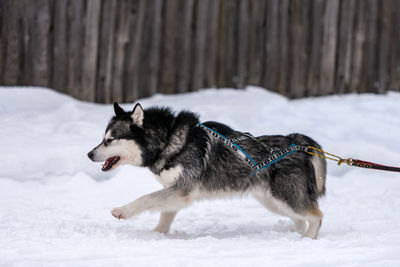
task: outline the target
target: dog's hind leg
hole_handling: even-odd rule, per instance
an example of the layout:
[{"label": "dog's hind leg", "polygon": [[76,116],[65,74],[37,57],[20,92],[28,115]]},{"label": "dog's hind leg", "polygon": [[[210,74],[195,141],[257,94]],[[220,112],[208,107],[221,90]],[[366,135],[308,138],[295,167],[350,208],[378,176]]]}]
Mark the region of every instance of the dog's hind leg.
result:
[{"label": "dog's hind leg", "polygon": [[275,198],[268,192],[258,192],[254,194],[254,196],[262,205],[272,212],[281,215],[288,217],[294,222],[296,231],[303,235],[306,229],[306,224],[304,216],[299,214],[294,211],[287,205],[283,202]]},{"label": "dog's hind leg", "polygon": [[305,219],[307,220],[309,225],[307,231],[303,236],[304,237],[308,237],[314,239],[316,239],[318,235],[322,223],[323,215],[323,214],[317,206],[306,211],[305,215]]},{"label": "dog's hind leg", "polygon": [[304,219],[292,218],[290,219],[294,222],[296,231],[301,234],[303,235],[305,233],[306,227],[306,221]]},{"label": "dog's hind leg", "polygon": [[171,225],[177,213],[176,211],[172,212],[163,212],[160,214],[160,218],[158,224],[153,230],[155,232],[163,233],[166,234],[169,232],[170,228]]},{"label": "dog's hind leg", "polygon": [[167,188],[145,195],[130,203],[121,207],[113,209],[111,212],[113,216],[119,219],[126,219],[143,212],[148,211],[174,212],[184,207],[188,206],[192,200],[190,196],[180,191],[173,188]]}]

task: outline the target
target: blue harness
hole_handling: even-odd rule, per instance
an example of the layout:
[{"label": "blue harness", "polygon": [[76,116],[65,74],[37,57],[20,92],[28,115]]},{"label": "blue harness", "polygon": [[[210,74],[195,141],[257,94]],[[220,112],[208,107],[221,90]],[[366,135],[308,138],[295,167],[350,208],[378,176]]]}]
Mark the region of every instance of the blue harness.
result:
[{"label": "blue harness", "polygon": [[[276,150],[262,143],[250,134],[245,132],[243,136],[232,138],[230,139],[214,130],[200,123],[199,122],[199,126],[203,128],[213,136],[225,144],[240,155],[240,157],[244,159],[250,167],[254,170],[251,176],[255,175],[257,172],[267,167],[280,160],[286,156],[292,153],[299,151],[308,152],[309,148],[305,146],[297,145],[293,143],[286,148],[280,150]],[[236,142],[242,141],[249,138],[252,138],[269,150],[269,155],[267,159],[261,162],[256,163],[251,156],[248,155]]]}]

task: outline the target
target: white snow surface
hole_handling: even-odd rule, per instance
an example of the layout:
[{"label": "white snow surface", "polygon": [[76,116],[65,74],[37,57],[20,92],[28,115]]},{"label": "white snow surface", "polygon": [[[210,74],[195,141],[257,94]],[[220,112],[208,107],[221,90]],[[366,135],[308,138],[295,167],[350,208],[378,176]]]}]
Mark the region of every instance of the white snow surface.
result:
[{"label": "white snow surface", "polygon": [[[108,121],[113,114],[112,106],[82,102],[45,88],[12,87],[0,87],[0,266],[400,266],[400,174],[338,165],[328,162],[327,194],[319,203],[325,216],[318,240],[302,239],[289,219],[270,213],[251,198],[216,200],[196,203],[179,213],[168,236],[151,232],[158,220],[158,213],[145,213],[126,221],[114,219],[110,213],[111,208],[120,206],[161,187],[147,169],[124,165],[109,173],[101,172],[101,164],[91,162],[85,154],[100,142]],[[209,89],[181,95],[159,95],[140,100],[142,106],[167,105],[177,111],[187,109],[197,112],[203,121],[212,120],[223,122],[238,130],[247,131],[255,135],[301,133],[309,135],[320,143],[327,152],[389,165],[400,165],[400,93],[391,92],[386,95],[349,95],[290,100],[261,88],[249,87],[245,90],[223,89]],[[121,105],[128,110],[133,108],[133,103]]]}]

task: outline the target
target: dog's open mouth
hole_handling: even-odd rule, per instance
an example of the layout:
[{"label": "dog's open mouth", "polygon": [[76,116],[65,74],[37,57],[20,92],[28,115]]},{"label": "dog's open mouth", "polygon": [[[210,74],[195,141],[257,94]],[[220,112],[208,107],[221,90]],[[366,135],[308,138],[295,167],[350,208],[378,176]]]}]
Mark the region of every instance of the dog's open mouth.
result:
[{"label": "dog's open mouth", "polygon": [[104,163],[102,167],[102,171],[107,171],[111,169],[115,164],[119,162],[120,158],[119,156],[113,156],[115,157],[108,158]]}]

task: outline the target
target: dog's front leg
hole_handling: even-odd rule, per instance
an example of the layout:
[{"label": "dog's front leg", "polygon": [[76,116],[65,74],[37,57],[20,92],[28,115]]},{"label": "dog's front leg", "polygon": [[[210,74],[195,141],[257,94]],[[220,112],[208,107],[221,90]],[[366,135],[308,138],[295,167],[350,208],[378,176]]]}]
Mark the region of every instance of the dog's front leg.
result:
[{"label": "dog's front leg", "polygon": [[157,232],[167,234],[169,231],[172,223],[177,213],[177,211],[172,211],[174,212],[163,212],[160,214],[160,218],[158,224],[153,230],[155,232]]},{"label": "dog's front leg", "polygon": [[166,188],[161,190],[160,190],[141,197],[134,201],[128,204],[118,208],[114,208],[111,212],[113,216],[119,219],[128,219],[128,218],[148,210],[149,211],[174,212],[190,204],[191,200],[191,196],[173,188]]}]

